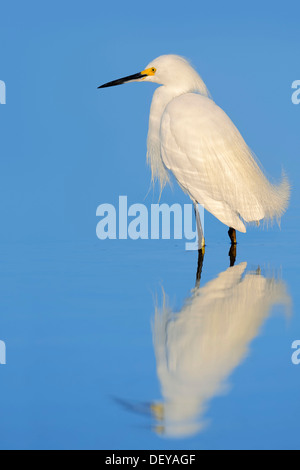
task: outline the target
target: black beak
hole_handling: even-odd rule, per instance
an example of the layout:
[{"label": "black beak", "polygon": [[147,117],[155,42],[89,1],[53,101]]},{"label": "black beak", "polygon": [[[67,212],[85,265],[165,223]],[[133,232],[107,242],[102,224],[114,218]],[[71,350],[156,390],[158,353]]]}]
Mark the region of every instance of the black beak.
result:
[{"label": "black beak", "polygon": [[135,74],[119,79],[109,82],[98,87],[98,89],[103,88],[110,87],[123,84],[130,81],[140,79],[147,76],[146,74],[142,74],[141,72],[136,74]]}]

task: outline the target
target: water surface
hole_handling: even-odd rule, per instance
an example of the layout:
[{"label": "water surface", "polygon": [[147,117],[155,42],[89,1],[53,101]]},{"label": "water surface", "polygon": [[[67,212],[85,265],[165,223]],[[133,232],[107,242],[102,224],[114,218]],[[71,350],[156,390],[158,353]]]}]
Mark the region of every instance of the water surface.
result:
[{"label": "water surface", "polygon": [[297,310],[299,299],[298,273],[299,263],[297,239],[292,228],[284,231],[275,228],[267,232],[253,229],[240,241],[235,268],[230,266],[227,238],[208,242],[200,284],[196,282],[198,256],[196,252],[185,252],[183,242],[165,241],[114,241],[87,243],[6,243],[1,246],[1,338],[7,345],[7,366],[1,366],[1,396],[2,402],[0,438],[2,448],[210,449],[247,448],[298,448],[300,366],[292,365],[292,342],[300,337],[300,322]]}]

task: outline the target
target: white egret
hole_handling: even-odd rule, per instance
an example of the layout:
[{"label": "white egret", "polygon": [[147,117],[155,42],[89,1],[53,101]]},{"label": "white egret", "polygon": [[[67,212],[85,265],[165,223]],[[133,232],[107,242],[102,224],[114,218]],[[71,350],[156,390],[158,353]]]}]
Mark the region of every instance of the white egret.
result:
[{"label": "white egret", "polygon": [[199,239],[202,248],[204,248],[204,238],[199,215],[197,211],[198,202],[229,228],[229,234],[232,244],[236,244],[236,230],[246,233],[246,223],[277,219],[281,217],[288,205],[290,190],[288,179],[284,175],[281,184],[275,185],[268,181],[250,149],[235,126],[226,114],[211,98],[205,84],[199,75],[185,59],[176,55],[163,55],[150,62],[142,72],[107,83],[98,88],[104,88],[134,81],[147,81],[162,85],[155,91],[151,106],[147,147],[147,159],[151,167],[153,182],[159,179],[161,190],[169,180],[168,169],[172,172],[180,186],[191,198],[195,206]]}]

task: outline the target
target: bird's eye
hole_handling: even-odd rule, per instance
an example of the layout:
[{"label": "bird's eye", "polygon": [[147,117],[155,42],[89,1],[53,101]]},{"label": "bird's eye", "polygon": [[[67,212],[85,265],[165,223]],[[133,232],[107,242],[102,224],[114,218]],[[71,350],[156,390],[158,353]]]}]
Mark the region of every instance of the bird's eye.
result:
[{"label": "bird's eye", "polygon": [[157,69],[153,68],[151,69],[154,74],[156,71],[156,70]]}]

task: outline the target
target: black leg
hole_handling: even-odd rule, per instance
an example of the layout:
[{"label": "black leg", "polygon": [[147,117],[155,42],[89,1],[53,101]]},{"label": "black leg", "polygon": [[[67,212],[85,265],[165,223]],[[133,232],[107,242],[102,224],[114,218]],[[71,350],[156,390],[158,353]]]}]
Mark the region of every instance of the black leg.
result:
[{"label": "black leg", "polygon": [[229,228],[228,234],[231,240],[232,245],[236,245],[237,244],[236,231],[235,229],[231,228]]},{"label": "black leg", "polygon": [[233,267],[235,265],[236,259],[236,253],[237,255],[236,250],[237,252],[236,248],[236,244],[232,244],[229,252],[230,262],[230,267]]},{"label": "black leg", "polygon": [[195,287],[198,288],[200,285],[201,278],[203,266],[205,252],[204,248],[198,250],[198,262],[196,279],[196,283]]}]

